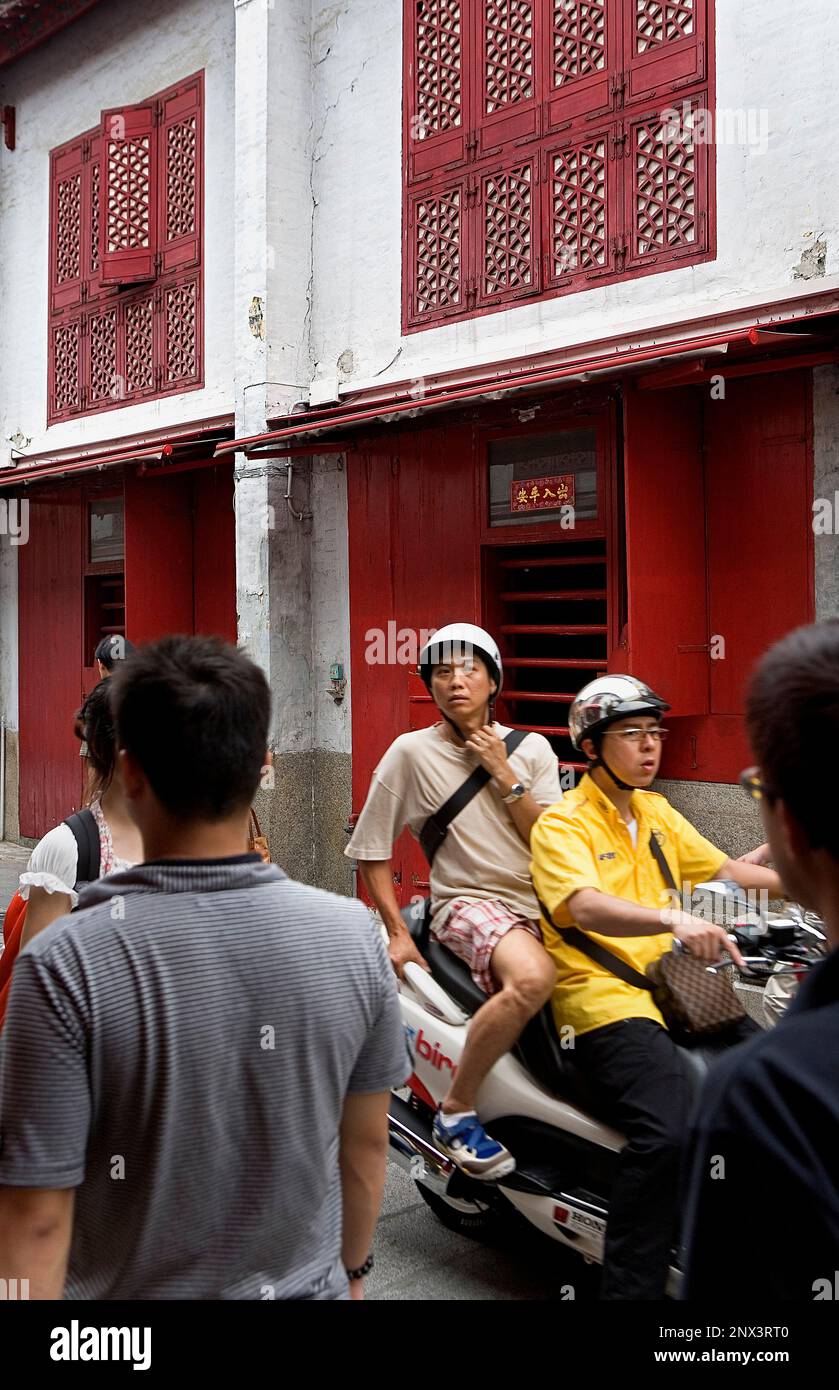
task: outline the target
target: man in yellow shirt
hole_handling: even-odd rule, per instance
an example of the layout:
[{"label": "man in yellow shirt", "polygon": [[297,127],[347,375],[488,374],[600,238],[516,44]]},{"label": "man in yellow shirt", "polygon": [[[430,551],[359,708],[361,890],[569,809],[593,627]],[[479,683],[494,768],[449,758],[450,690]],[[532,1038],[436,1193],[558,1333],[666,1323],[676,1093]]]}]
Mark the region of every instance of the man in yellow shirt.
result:
[{"label": "man in yellow shirt", "polygon": [[[695,918],[674,904],[651,842],[654,836],[675,884],[690,891],[696,882],[724,878],[777,895],[782,892],[779,876],[764,867],[732,860],[703,837],[661,796],[646,790],[657,775],[664,736],[660,718],[670,707],[646,685],[629,676],[606,676],[587,684],[570,707],[569,726],[573,744],[589,759],[589,769],[574,792],[542,813],[531,833],[531,871],[542,914],[543,941],[559,972],[552,1003],[557,1024],[574,1029],[573,1064],[581,1070],[602,1118],[623,1131],[628,1139],[620,1158],[610,1203],[601,1297],[608,1299],[663,1298],[671,1249],[677,1237],[680,1151],[696,1084],[690,1062],[674,1042],[649,991],[623,980],[609,968],[607,953],[640,974],[679,940],[693,956],[712,964],[726,951],[740,964],[740,954],[721,926]],[[739,1042],[747,1030],[738,1027],[726,1041]]]}]

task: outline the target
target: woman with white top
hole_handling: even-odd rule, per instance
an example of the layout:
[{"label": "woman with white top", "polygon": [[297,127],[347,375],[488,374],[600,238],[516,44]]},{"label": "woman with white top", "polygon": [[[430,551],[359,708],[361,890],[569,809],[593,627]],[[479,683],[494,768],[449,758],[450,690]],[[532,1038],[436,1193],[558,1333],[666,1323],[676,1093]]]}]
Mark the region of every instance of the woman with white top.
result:
[{"label": "woman with white top", "polygon": [[[130,867],[144,859],[140,834],[129,815],[120,780],[116,773],[116,738],[109,697],[109,680],[103,679],[91,691],[76,718],[75,733],[86,744],[89,773],[87,801],[99,835],[100,860],[98,878]],[[20,877],[20,895],[27,903],[21,946],[76,905],[79,855],[78,844],[71,828],[63,821],[43,837],[33,851],[26,870]]]}]

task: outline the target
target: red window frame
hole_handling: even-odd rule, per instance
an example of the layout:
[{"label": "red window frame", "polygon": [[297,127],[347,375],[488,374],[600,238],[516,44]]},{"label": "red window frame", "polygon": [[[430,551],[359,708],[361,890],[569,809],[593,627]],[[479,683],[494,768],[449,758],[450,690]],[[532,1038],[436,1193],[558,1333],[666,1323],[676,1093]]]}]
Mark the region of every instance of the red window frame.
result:
[{"label": "red window frame", "polygon": [[[642,245],[644,152],[638,140],[661,113],[695,107],[714,111],[714,0],[584,0],[544,0],[404,0],[403,201],[403,332],[488,313],[530,299],[542,299],[711,260],[716,254],[715,179],[713,148],[701,140],[688,150],[687,168],[674,173],[664,219],[669,229],[659,246]],[[532,273],[499,292],[488,293],[483,191],[492,172],[533,161],[529,249],[533,256]],[[604,238],[605,250],[594,262],[583,254],[558,268],[552,229],[555,216],[567,219],[576,197],[588,199],[586,235]],[[418,210],[456,186],[461,191],[459,249],[455,257],[450,236],[443,235],[435,249],[436,230],[417,217]],[[574,160],[596,138],[605,141],[605,171],[596,170],[596,183],[574,188]],[[551,159],[567,152],[565,204],[556,214]],[[435,299],[435,254],[439,254],[442,279],[458,288]],[[670,127],[675,155],[681,154],[685,134],[676,123]],[[512,219],[521,247],[522,218]],[[603,22],[591,21],[599,3]]]},{"label": "red window frame", "polygon": [[204,387],[204,74],[202,70],[137,105],[103,111],[99,126],[53,150],[50,156],[50,202],[47,425]]}]

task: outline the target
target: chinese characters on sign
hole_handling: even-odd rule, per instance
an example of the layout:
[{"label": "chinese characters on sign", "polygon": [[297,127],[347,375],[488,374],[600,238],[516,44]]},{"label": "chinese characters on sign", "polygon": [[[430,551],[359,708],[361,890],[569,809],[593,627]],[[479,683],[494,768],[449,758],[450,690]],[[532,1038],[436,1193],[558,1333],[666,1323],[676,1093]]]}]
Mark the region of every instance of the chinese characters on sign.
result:
[{"label": "chinese characters on sign", "polygon": [[575,478],[573,474],[568,474],[513,481],[511,484],[510,505],[512,513],[536,510],[556,509],[568,505],[574,506],[575,496]]}]

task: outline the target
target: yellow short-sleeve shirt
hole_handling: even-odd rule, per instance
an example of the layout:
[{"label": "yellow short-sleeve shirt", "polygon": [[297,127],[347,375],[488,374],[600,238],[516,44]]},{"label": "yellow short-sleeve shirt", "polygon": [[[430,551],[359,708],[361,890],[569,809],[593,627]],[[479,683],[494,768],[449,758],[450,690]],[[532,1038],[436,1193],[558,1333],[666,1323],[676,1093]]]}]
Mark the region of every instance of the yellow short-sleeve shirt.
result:
[{"label": "yellow short-sleeve shirt", "polygon": [[[627,1018],[650,1018],[663,1024],[662,1017],[649,992],[626,983],[568,944],[559,929],[576,925],[567,905],[569,897],[586,887],[650,908],[662,908],[671,903],[662,873],[650,849],[651,834],[655,832],[677,887],[691,890],[696,883],[715,878],[728,857],[706,839],[660,794],[638,790],[632,794],[631,807],[637,823],[637,846],[619,811],[586,774],[574,792],[544,811],[533,828],[531,838],[531,873],[542,910],[541,926],[545,946],[557,966],[558,978],[552,1001],[557,1026],[571,1025],[579,1035]],[[611,937],[592,932],[589,936],[641,972],[672,946],[672,932],[634,937]]]}]

